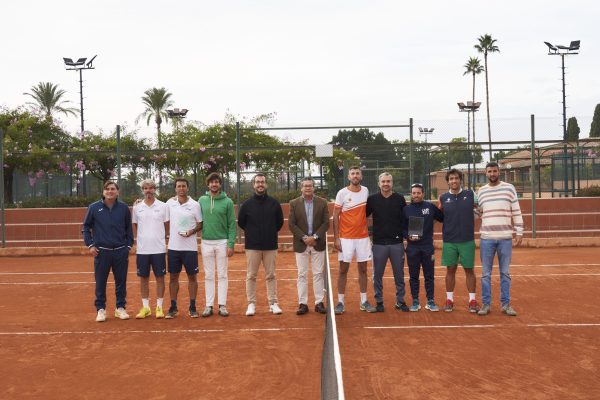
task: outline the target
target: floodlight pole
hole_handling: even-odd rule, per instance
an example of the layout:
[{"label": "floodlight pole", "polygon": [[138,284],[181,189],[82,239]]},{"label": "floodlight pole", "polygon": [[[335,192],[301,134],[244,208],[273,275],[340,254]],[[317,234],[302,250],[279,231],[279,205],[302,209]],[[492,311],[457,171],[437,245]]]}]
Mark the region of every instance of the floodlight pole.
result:
[{"label": "floodlight pole", "polygon": [[434,128],[419,128],[419,135],[425,135],[426,158],[426,166],[425,170],[426,176],[426,195],[428,199],[431,199],[430,177],[430,173],[429,154],[428,140],[427,135],[433,134]]},{"label": "floodlight pole", "polygon": [[[236,186],[237,196],[237,212],[238,216],[241,204],[241,190],[240,186],[241,180],[241,142],[241,134],[240,123],[236,121],[236,178],[237,182]],[[241,230],[237,228],[237,242],[241,244]]]},{"label": "floodlight pole", "polygon": [[5,217],[5,203],[4,199],[5,195],[4,188],[4,152],[3,154],[4,148],[4,132],[0,127],[0,185],[3,189],[2,197],[0,197],[0,206],[1,210],[0,217],[0,221],[2,233],[2,239],[1,244],[2,248],[6,248],[6,240]]},{"label": "floodlight pole", "polygon": [[[568,168],[567,155],[567,131],[566,108],[566,94],[565,71],[565,55],[574,55],[579,54],[575,51],[579,50],[579,41],[576,41],[577,45],[572,45],[576,42],[571,42],[570,47],[560,45],[554,46],[547,42],[544,43],[549,47],[549,51],[548,55],[559,55],[561,59],[562,95],[563,121],[563,159],[564,181],[564,190],[565,196],[568,195],[568,173],[567,166]],[[574,187],[574,179],[573,182],[573,189],[572,194],[574,195],[575,188]]]}]

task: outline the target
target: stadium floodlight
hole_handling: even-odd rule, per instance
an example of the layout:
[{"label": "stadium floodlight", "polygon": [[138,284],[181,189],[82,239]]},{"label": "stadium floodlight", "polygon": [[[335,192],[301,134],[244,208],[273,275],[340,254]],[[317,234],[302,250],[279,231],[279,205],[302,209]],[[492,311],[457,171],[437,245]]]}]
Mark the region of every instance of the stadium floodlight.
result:
[{"label": "stadium floodlight", "polygon": [[576,41],[571,41],[569,46],[559,45],[553,45],[547,42],[543,42],[548,46],[549,50],[548,55],[557,55],[561,57],[562,83],[562,102],[563,108],[562,112],[563,122],[563,131],[564,151],[563,165],[564,175],[564,183],[565,193],[568,193],[568,181],[567,158],[567,145],[566,147],[567,135],[566,110],[565,76],[565,63],[564,58],[568,55],[577,55],[580,47],[580,40],[574,40]]},{"label": "stadium floodlight", "polygon": [[[473,113],[473,139],[475,136],[475,114],[479,109],[481,102],[466,101],[466,105],[464,102],[458,102],[459,112],[467,112],[468,119],[467,140],[467,150],[469,154],[469,159],[467,165],[467,178],[468,188],[471,189],[471,163],[473,159],[472,154],[470,148],[471,138],[470,131],[471,133],[470,124],[470,114]],[[474,164],[474,171],[476,176],[476,170]]]},{"label": "stadium floodlight", "polygon": [[80,111],[81,133],[85,132],[84,123],[84,116],[83,97],[82,74],[83,69],[95,69],[92,65],[93,60],[98,56],[96,54],[86,65],[87,57],[80,58],[74,63],[72,58],[67,58],[63,57],[63,61],[67,70],[72,70],[79,71],[80,95]]},{"label": "stadium floodlight", "polygon": [[167,112],[168,117],[172,119],[174,122],[175,131],[177,132],[181,123],[181,120],[185,118],[189,110],[184,108],[184,109],[175,108],[173,109],[168,109]]}]

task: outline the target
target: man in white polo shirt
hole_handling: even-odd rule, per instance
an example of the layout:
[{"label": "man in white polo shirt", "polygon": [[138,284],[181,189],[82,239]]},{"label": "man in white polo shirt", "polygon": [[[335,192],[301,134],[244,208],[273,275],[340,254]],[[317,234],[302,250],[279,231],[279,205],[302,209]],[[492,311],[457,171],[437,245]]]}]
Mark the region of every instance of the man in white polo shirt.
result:
[{"label": "man in white polo shirt", "polygon": [[137,274],[140,278],[142,302],[142,308],[136,316],[137,319],[142,319],[151,315],[149,295],[149,283],[150,269],[151,267],[156,279],[156,287],[157,303],[155,311],[156,318],[164,318],[163,305],[163,298],[165,289],[164,276],[166,272],[166,232],[168,232],[169,218],[168,209],[165,203],[155,198],[156,185],[154,181],[149,179],[142,181],[141,186],[144,196],[144,200],[136,203],[133,208],[132,219],[133,227],[137,230],[136,249]]},{"label": "man in white polo shirt", "polygon": [[199,317],[195,303],[198,285],[197,281],[198,267],[198,253],[197,234],[202,228],[202,215],[199,203],[188,196],[189,182],[183,178],[177,178],[175,182],[176,198],[169,199],[166,204],[169,210],[170,226],[168,256],[168,271],[170,275],[169,290],[171,298],[171,305],[165,319],[172,319],[178,314],[177,299],[179,288],[179,275],[184,265],[188,278],[188,286],[190,302],[189,309],[189,315],[193,318]]}]

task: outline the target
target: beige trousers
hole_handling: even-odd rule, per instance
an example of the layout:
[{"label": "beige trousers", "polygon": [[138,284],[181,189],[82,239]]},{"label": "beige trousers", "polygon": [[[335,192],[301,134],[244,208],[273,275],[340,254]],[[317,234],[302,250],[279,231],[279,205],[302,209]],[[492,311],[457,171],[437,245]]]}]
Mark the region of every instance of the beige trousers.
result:
[{"label": "beige trousers", "polygon": [[298,271],[298,277],[297,286],[299,303],[308,305],[308,280],[307,278],[310,260],[312,262],[313,288],[314,298],[315,304],[323,302],[324,296],[324,282],[323,275],[325,260],[325,251],[317,251],[311,246],[307,246],[306,250],[302,253],[295,253],[296,260]]},{"label": "beige trousers", "polygon": [[277,287],[275,270],[277,250],[269,250],[265,251],[259,250],[249,250],[245,250],[247,262],[246,290],[248,303],[256,303],[256,281],[257,273],[261,263],[264,265],[265,271],[265,277],[267,289],[267,293],[269,304],[277,303]]}]

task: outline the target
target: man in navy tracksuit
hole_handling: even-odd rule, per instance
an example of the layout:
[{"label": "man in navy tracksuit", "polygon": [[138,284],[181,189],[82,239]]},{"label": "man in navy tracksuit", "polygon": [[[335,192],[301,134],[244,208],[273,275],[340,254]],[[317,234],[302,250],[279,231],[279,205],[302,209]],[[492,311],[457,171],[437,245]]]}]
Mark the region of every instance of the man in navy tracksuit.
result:
[{"label": "man in navy tracksuit", "polygon": [[[403,234],[407,241],[406,255],[409,270],[411,294],[413,298],[413,303],[409,310],[415,312],[421,308],[419,300],[419,278],[421,265],[423,268],[427,301],[425,308],[431,311],[440,311],[434,300],[434,260],[433,229],[434,219],[443,223],[443,214],[436,206],[429,202],[423,200],[423,185],[416,183],[411,186],[411,204],[407,205],[403,210],[405,223],[404,224]],[[408,232],[408,226],[410,217],[414,217],[423,218],[423,235],[417,238],[409,237]]]},{"label": "man in navy tracksuit", "polygon": [[105,182],[102,200],[92,203],[88,208],[83,224],[82,231],[85,243],[94,259],[94,270],[96,285],[95,294],[96,298],[95,303],[97,311],[96,322],[102,322],[106,320],[106,286],[111,266],[115,282],[116,302],[115,318],[123,319],[130,318],[125,309],[126,303],[126,282],[128,267],[128,255],[133,243],[133,235],[131,217],[131,212],[126,204],[118,200],[118,185],[113,182]]}]

